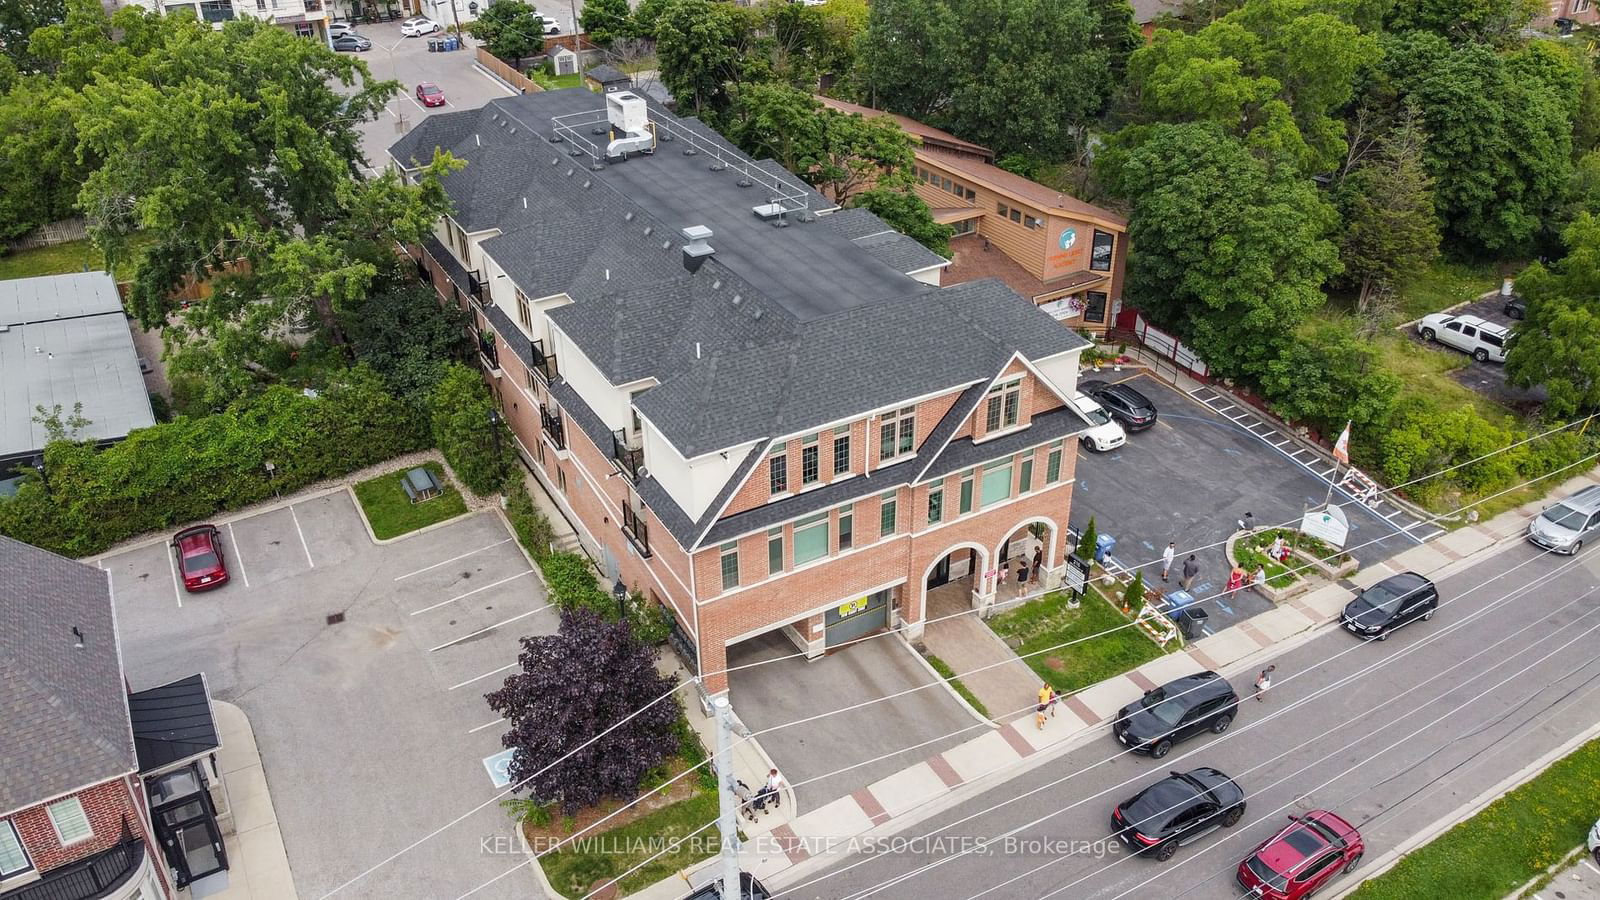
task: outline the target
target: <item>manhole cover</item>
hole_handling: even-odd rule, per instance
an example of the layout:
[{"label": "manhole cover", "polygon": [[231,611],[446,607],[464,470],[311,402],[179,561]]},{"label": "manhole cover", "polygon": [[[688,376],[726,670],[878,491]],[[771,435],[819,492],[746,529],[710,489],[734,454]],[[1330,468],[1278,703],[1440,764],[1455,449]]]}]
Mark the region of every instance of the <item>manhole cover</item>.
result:
[{"label": "manhole cover", "polygon": [[326,623],[329,625],[333,625],[341,623],[346,620],[344,611],[327,615],[326,618]]}]

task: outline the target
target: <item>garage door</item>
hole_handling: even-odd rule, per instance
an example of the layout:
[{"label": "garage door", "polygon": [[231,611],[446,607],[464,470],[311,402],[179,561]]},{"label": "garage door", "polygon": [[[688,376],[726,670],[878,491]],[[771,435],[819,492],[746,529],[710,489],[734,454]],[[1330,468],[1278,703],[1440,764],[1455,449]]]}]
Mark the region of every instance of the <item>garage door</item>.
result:
[{"label": "garage door", "polygon": [[894,591],[890,589],[856,599],[827,610],[825,614],[825,647],[832,647],[863,636],[888,625],[889,600]]}]

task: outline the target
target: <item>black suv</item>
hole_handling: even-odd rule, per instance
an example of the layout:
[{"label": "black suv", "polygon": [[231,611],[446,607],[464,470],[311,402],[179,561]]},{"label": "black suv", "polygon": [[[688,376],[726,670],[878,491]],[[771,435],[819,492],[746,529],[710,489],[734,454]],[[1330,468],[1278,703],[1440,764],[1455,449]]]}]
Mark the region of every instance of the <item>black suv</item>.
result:
[{"label": "black suv", "polygon": [[1186,773],[1171,773],[1169,777],[1150,786],[1116,808],[1111,818],[1112,833],[1136,854],[1151,853],[1159,862],[1171,859],[1179,846],[1190,843],[1220,827],[1232,827],[1242,818],[1246,805],[1243,792],[1230,777],[1213,768],[1201,767]]},{"label": "black suv", "polygon": [[1417,619],[1427,620],[1432,618],[1438,606],[1439,596],[1434,584],[1426,578],[1414,572],[1405,572],[1385,579],[1357,593],[1356,597],[1345,607],[1341,618],[1343,627],[1359,637],[1384,641],[1394,629]]},{"label": "black suv", "polygon": [[[761,882],[748,872],[741,871],[740,876],[742,900],[769,900],[771,895]],[[721,900],[720,881],[714,880],[692,892],[683,900]]]},{"label": "black suv", "polygon": [[1095,380],[1081,381],[1077,389],[1097,400],[1128,432],[1141,431],[1153,426],[1158,418],[1155,405],[1141,393],[1126,384],[1109,384]]},{"label": "black suv", "polygon": [[1239,697],[1228,681],[1215,672],[1207,671],[1175,680],[1146,692],[1140,701],[1121,708],[1113,725],[1113,735],[1132,751],[1147,753],[1157,760],[1166,756],[1174,744],[1208,730],[1215,734],[1225,733],[1236,715]]}]

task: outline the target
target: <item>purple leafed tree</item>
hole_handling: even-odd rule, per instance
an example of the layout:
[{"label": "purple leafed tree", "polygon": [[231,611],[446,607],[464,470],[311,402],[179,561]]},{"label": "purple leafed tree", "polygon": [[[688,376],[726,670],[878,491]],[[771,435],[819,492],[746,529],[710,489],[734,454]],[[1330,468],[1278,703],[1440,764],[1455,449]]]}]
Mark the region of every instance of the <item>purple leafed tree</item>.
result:
[{"label": "purple leafed tree", "polygon": [[634,798],[646,773],[681,750],[674,726],[681,712],[674,697],[662,700],[555,766],[555,760],[670,690],[674,683],[655,669],[653,649],[637,641],[627,624],[607,622],[585,608],[564,611],[557,635],[523,638],[519,661],[522,671],[507,678],[503,687],[485,696],[490,707],[513,724],[502,740],[504,746],[516,750],[509,769],[514,785],[551,766],[517,790],[530,790],[532,799],[541,804],[559,803],[567,815],[607,797]]}]

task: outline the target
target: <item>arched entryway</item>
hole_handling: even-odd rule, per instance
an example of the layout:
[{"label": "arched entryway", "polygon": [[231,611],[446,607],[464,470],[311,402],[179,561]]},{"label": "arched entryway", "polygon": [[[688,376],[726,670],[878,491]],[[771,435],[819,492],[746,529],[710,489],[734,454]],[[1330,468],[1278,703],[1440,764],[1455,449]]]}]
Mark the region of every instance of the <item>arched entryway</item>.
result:
[{"label": "arched entryway", "polygon": [[995,603],[1003,603],[1051,588],[1059,583],[1059,567],[1061,563],[1057,550],[1059,527],[1049,517],[1033,516],[1018,523],[1006,532],[1006,536],[995,548],[993,557],[997,562],[994,570],[1005,574],[997,577],[993,586]]},{"label": "arched entryway", "polygon": [[927,567],[922,580],[924,595],[923,607],[924,621],[969,611],[977,605],[973,598],[991,556],[987,549],[975,542],[964,542],[953,546]]}]

